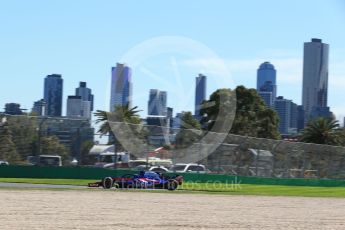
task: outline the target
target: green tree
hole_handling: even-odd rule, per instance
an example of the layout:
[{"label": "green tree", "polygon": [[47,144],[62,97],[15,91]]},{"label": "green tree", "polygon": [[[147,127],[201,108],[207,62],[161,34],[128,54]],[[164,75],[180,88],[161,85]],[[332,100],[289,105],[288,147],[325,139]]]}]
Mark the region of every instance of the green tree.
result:
[{"label": "green tree", "polygon": [[202,134],[201,129],[201,127],[199,121],[194,118],[191,112],[185,112],[182,117],[181,120],[181,125],[180,130],[176,136],[176,148],[184,148],[196,142],[200,139]]},{"label": "green tree", "polygon": [[258,116],[257,127],[258,127],[257,132],[257,137],[263,138],[276,139],[280,139],[280,135],[278,131],[279,123],[279,118],[276,112],[273,110],[265,106],[264,110],[259,111],[257,115]]},{"label": "green tree", "polygon": [[8,117],[7,118],[7,123],[10,131],[12,135],[12,140],[16,147],[17,151],[20,156],[22,160],[25,160],[27,156],[32,155],[34,155],[33,154],[35,150],[35,142],[37,141],[37,137],[36,122],[35,120],[29,117],[25,116],[10,116]]},{"label": "green tree", "polygon": [[[236,113],[230,133],[246,136],[277,139],[280,137],[278,130],[279,119],[275,111],[267,107],[261,98],[257,93],[255,89],[248,89],[243,86],[238,86],[235,91],[236,95]],[[231,99],[234,92],[229,89],[219,89],[211,95],[209,100],[203,103],[201,113],[207,115],[203,117],[202,122],[203,126],[210,130],[213,126],[216,119],[233,119],[229,112],[229,116],[217,117],[221,106],[220,98],[225,95],[226,95]],[[231,100],[228,106],[233,106],[234,110],[233,102]]]},{"label": "green tree", "polygon": [[12,135],[7,124],[5,123],[1,123],[0,130],[0,160],[4,160],[9,162],[11,164],[19,163],[21,160],[20,156],[17,151],[14,143],[12,140]]},{"label": "green tree", "polygon": [[89,153],[90,151],[94,145],[95,144],[91,141],[86,141],[82,144],[81,149],[81,158],[79,163],[82,165],[90,165],[96,163],[90,158]]},{"label": "green tree", "polygon": [[338,121],[332,119],[320,117],[312,120],[308,123],[306,127],[303,131],[300,140],[303,142],[319,144],[336,145],[344,145],[345,141],[344,137],[345,138],[343,130],[339,128],[340,126],[338,122]]},{"label": "green tree", "polygon": [[132,108],[129,108],[128,104],[124,106],[115,106],[114,112],[110,112],[99,110],[98,109],[95,113],[96,118],[97,116],[96,123],[96,124],[101,123],[101,125],[98,131],[101,135],[110,135],[114,132],[112,130],[109,122],[124,122],[132,124],[139,124],[140,122],[140,118],[138,114],[141,111],[136,109],[139,108],[136,106]]},{"label": "green tree", "polygon": [[[124,122],[130,124],[140,124],[140,118],[138,114],[140,111],[136,105],[135,107],[131,108],[130,109],[128,104],[124,106],[115,106],[114,112],[110,112],[99,110],[98,109],[95,113],[96,118],[97,116],[96,124],[101,124],[99,129],[98,131],[101,135],[107,135],[111,136],[109,144],[115,144],[117,151],[121,151],[125,149],[123,147],[121,144],[117,139],[116,136],[116,132],[122,130],[115,130],[111,126],[111,122]],[[133,125],[133,129],[135,129],[134,127]]]},{"label": "green tree", "polygon": [[[227,123],[227,121],[234,119],[234,111],[236,107],[236,102],[234,92],[229,89],[219,89],[212,93],[209,100],[204,101],[201,107],[200,115],[202,115],[201,123],[203,128],[207,130],[211,130],[215,132],[224,132],[222,125]],[[221,126],[216,127],[216,120]]]}]

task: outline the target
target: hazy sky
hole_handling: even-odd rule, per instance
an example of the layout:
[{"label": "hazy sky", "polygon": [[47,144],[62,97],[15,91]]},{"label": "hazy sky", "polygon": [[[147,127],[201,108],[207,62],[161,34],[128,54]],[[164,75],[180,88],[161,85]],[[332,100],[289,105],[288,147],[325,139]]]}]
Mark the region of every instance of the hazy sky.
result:
[{"label": "hazy sky", "polygon": [[[142,115],[146,114],[149,89],[154,88],[168,91],[168,105],[174,108],[176,113],[182,110],[193,111],[195,77],[200,71],[208,76],[208,94],[220,87],[229,88],[242,84],[248,87],[256,87],[256,70],[263,61],[270,61],[277,69],[278,94],[293,100],[297,103],[301,104],[303,43],[309,41],[313,37],[320,38],[326,43],[330,44],[329,95],[329,106],[339,116],[345,116],[345,1],[265,1],[227,1],[176,0],[172,1],[102,1],[42,1],[4,1],[0,1],[0,107],[9,102],[19,102],[23,108],[31,109],[33,101],[43,98],[43,80],[46,75],[54,73],[62,74],[64,81],[64,111],[67,95],[73,95],[79,81],[86,81],[93,91],[96,99],[95,109],[109,109],[110,70],[117,62],[122,61],[133,67],[133,103],[143,110]],[[224,74],[223,62],[228,70],[228,74]]]}]

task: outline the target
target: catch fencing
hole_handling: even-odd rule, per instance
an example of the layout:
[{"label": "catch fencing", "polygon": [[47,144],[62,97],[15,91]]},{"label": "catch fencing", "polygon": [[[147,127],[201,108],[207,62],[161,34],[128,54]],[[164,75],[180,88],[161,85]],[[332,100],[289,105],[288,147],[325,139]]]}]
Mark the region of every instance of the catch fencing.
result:
[{"label": "catch fencing", "polygon": [[[115,149],[122,148],[129,152],[131,160],[140,159],[145,159],[148,165],[151,158],[170,160],[171,164],[184,163],[193,163],[205,166],[207,174],[219,174],[233,176],[276,178],[340,179],[345,179],[345,148],[338,146],[321,145],[280,140],[276,140],[243,136],[226,133],[205,131],[191,127],[181,128],[177,121],[163,119],[158,117],[158,124],[154,125],[146,124],[135,125],[122,122],[109,122],[111,130],[115,135],[117,145]],[[6,116],[10,122],[5,122],[1,119],[0,130],[2,139],[12,134],[13,142],[1,142],[0,151],[0,158],[8,155],[4,154],[14,143],[18,153],[22,156],[22,165],[26,156],[39,153],[43,154],[40,141],[44,136],[54,135],[58,136],[60,142],[71,149],[71,157],[81,160],[81,151],[84,140],[93,140],[94,130],[99,128],[90,126],[91,122],[87,120],[77,119],[21,116]],[[11,133],[5,133],[6,125],[13,125]],[[33,138],[28,137],[33,134]]]},{"label": "catch fencing", "polygon": [[[345,179],[345,148],[340,146],[321,145],[317,144],[249,137],[225,133],[210,132],[193,129],[178,129],[162,126],[136,125],[131,125],[123,123],[111,122],[112,129],[123,146],[131,152],[133,156],[141,158],[147,158],[151,156],[166,159],[171,159],[173,164],[180,163],[195,163],[204,165],[207,169],[208,173],[215,174],[222,174],[238,176],[245,176],[279,178],[314,178]],[[154,152],[152,150],[160,146],[166,146],[166,150]]]}]

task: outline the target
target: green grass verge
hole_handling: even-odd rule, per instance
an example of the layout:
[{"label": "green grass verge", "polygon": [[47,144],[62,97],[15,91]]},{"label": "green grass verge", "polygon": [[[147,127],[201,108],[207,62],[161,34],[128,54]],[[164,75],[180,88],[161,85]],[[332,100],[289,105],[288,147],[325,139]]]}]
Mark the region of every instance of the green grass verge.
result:
[{"label": "green grass verge", "polygon": [[46,179],[26,178],[0,178],[0,182],[11,183],[23,183],[42,184],[47,184],[66,185],[77,185],[84,186],[88,184],[89,183],[95,182],[95,180],[74,179]]},{"label": "green grass verge", "polygon": [[312,197],[334,197],[345,198],[345,187],[322,187],[300,186],[292,186],[270,185],[264,185],[242,184],[236,186],[224,184],[198,183],[186,183],[180,188],[188,191],[199,191],[207,193],[213,193],[235,195],[252,195],[275,196],[289,196]]},{"label": "green grass verge", "polygon": [[[232,184],[212,183],[196,183],[186,182],[179,189],[179,193],[187,193],[210,194],[233,195],[252,195],[275,196],[287,196],[310,197],[332,197],[345,198],[345,187],[322,187],[300,186],[291,186],[269,185],[262,185],[242,184],[236,185]],[[0,182],[15,183],[23,183],[46,184],[73,185],[79,185],[84,186],[91,182],[95,182],[95,180],[66,179],[40,179],[18,178],[0,178]]]}]

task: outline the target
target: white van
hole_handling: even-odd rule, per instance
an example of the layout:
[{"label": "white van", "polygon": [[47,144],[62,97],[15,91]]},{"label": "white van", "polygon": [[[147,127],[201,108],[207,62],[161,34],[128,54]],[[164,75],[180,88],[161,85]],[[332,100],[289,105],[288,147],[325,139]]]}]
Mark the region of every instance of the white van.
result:
[{"label": "white van", "polygon": [[37,156],[29,156],[27,159],[29,163],[29,164],[37,166],[58,166],[58,167],[62,166],[62,161],[61,156],[57,155],[41,155]]}]

